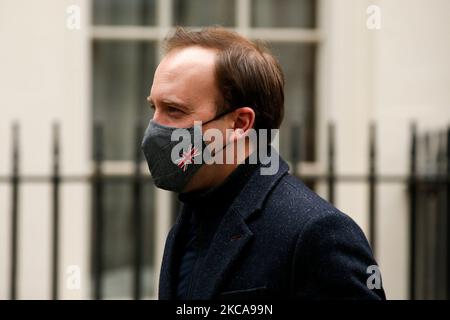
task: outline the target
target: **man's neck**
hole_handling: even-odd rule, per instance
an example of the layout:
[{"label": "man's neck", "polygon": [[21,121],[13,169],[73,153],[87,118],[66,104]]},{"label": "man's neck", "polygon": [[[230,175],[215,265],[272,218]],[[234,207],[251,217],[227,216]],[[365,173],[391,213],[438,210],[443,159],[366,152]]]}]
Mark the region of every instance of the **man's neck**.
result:
[{"label": "man's neck", "polygon": [[234,161],[231,163],[226,163],[225,159],[223,159],[223,164],[218,164],[216,163],[208,165],[203,165],[194,176],[188,184],[183,192],[196,191],[200,191],[209,189],[217,186],[224,182],[229,175],[237,168],[240,163],[244,162],[247,157],[252,153],[253,149],[248,147],[248,144],[245,149],[245,154],[238,155],[234,154]]}]

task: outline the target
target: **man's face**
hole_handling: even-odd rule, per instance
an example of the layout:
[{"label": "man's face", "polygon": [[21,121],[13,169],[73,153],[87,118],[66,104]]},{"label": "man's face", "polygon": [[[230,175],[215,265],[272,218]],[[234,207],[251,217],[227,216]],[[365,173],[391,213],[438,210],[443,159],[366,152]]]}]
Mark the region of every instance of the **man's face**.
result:
[{"label": "man's face", "polygon": [[189,47],[178,50],[175,50],[166,55],[156,69],[150,95],[148,99],[155,110],[153,120],[158,123],[163,125],[181,128],[191,127],[196,120],[205,122],[213,118],[216,113],[216,104],[220,94],[216,85],[214,73],[215,59],[215,51],[211,49],[207,49],[199,47]]},{"label": "man's face", "polygon": [[[161,125],[178,128],[189,128],[193,126],[195,121],[206,122],[213,119],[217,113],[217,105],[224,102],[216,83],[215,75],[216,50],[193,46],[171,51],[163,59],[155,71],[154,80],[148,100],[155,110],[153,121]],[[240,107],[202,126],[203,133],[212,128],[219,130],[222,138],[222,145],[235,146],[229,142],[242,138],[243,134],[253,127],[255,116],[253,109],[248,106],[238,106]],[[225,179],[244,158],[251,152],[251,145],[246,140],[244,152],[235,152],[231,159],[227,158],[225,164],[225,152],[219,153],[222,158],[220,163],[202,166],[193,176],[183,191],[188,191],[210,187],[216,185]],[[216,137],[212,137],[215,142]]]}]

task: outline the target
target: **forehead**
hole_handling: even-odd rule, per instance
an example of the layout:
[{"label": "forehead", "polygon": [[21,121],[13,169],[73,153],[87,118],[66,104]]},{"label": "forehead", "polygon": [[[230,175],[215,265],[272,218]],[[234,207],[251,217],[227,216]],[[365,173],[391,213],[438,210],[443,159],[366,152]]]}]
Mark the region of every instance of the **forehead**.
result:
[{"label": "forehead", "polygon": [[189,48],[178,49],[171,52],[164,57],[156,69],[151,92],[152,99],[156,100],[172,98],[185,101],[187,103],[198,103],[202,99],[215,98],[218,92],[215,81],[215,60],[216,54],[215,50],[198,47],[187,47]]}]

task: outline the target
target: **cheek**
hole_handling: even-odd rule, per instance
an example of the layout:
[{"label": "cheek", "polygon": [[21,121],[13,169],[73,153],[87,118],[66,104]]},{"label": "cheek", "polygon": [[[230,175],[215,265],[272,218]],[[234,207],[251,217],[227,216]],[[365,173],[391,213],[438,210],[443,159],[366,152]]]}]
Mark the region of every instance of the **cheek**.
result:
[{"label": "cheek", "polygon": [[[215,109],[208,104],[204,103],[205,104],[201,104],[200,102],[193,102],[192,104],[193,108],[193,112],[192,115],[194,119],[198,121],[202,120],[204,122],[208,121],[214,118],[216,114],[216,113]],[[212,121],[212,122],[205,125],[205,127],[218,127],[219,125],[218,121]]]},{"label": "cheek", "polygon": [[225,141],[225,130],[217,126],[210,126],[206,128],[203,128],[203,139],[204,139],[206,143],[214,143],[218,141],[222,141],[221,142]]}]

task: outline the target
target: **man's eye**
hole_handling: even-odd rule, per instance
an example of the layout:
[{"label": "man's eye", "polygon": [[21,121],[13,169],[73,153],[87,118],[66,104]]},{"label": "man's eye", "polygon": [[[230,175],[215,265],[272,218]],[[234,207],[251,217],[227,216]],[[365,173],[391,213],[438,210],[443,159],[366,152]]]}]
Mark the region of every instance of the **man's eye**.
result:
[{"label": "man's eye", "polygon": [[179,109],[174,107],[169,106],[167,109],[169,113],[174,114],[174,113],[176,114],[180,114],[184,112]]}]

